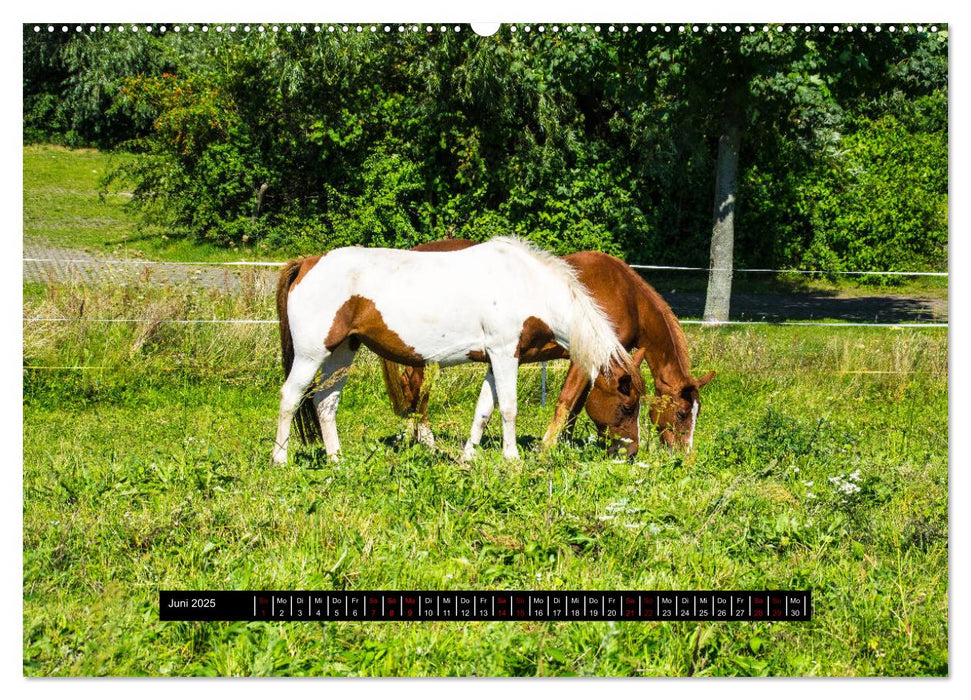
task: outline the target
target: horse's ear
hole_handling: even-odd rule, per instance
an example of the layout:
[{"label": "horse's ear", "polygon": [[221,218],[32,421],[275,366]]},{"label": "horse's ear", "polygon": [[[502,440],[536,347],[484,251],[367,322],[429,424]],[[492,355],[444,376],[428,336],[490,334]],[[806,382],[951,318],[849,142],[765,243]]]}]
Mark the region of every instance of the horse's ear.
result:
[{"label": "horse's ear", "polygon": [[715,376],[716,372],[712,370],[701,378],[696,380],[697,387],[700,389],[701,388],[711,381],[711,379]]},{"label": "horse's ear", "polygon": [[645,358],[646,352],[646,348],[639,348],[635,350],[632,356],[632,359],[635,367],[639,367]]}]

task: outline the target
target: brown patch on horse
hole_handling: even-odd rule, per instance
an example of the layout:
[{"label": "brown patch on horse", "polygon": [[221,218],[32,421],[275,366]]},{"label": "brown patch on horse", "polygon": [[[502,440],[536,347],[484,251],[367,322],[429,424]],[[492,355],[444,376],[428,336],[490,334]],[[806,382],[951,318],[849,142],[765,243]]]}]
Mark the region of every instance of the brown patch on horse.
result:
[{"label": "brown patch on horse", "polygon": [[292,280],[289,287],[290,293],[297,286],[316,264],[323,256],[312,256],[306,257],[298,261],[300,264],[299,272]]},{"label": "brown patch on horse", "polygon": [[521,363],[537,362],[567,357],[566,351],[555,341],[555,337],[549,326],[542,320],[534,316],[530,316],[525,320],[520,335],[519,342],[515,355]]},{"label": "brown patch on horse", "polygon": [[471,350],[467,353],[467,357],[472,361],[477,362],[489,362],[489,358],[487,354],[483,351],[475,350]]},{"label": "brown patch on horse", "polygon": [[411,248],[410,250],[420,252],[448,252],[465,249],[478,244],[476,242],[466,239],[444,239],[425,243]]},{"label": "brown patch on horse", "polygon": [[340,308],[336,314],[324,343],[326,348],[331,351],[350,336],[352,344],[359,341],[380,356],[398,363],[413,366],[424,366],[424,359],[412,347],[403,342],[399,335],[387,326],[372,300],[358,295],[352,295]]}]

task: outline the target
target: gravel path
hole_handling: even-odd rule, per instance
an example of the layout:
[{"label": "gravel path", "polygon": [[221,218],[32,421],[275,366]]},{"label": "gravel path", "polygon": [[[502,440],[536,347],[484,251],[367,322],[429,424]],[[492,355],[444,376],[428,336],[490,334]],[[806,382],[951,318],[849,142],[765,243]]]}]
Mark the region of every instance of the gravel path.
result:
[{"label": "gravel path", "polygon": [[[244,285],[256,285],[257,290],[273,293],[278,268],[274,266],[189,265],[182,263],[151,262],[134,259],[113,262],[82,250],[60,248],[28,242],[24,247],[24,280],[30,282],[53,280],[93,283],[120,282],[148,282],[163,285],[180,286],[188,284],[229,291],[240,291]],[[781,295],[734,294],[730,308],[732,320],[766,321],[835,319],[861,323],[887,323],[948,322],[948,299],[917,298],[899,295],[848,296],[816,292],[807,294]],[[659,290],[678,317],[701,318],[705,300],[703,293]]]},{"label": "gravel path", "polygon": [[198,285],[206,288],[229,291],[240,291],[244,284],[256,283],[262,290],[273,291],[278,270],[276,265],[251,265],[231,266],[211,264],[192,264],[150,261],[133,258],[121,260],[97,256],[83,250],[53,247],[39,244],[25,243],[23,275],[26,282],[44,282],[50,280],[84,283],[122,283],[147,282],[167,286]]}]

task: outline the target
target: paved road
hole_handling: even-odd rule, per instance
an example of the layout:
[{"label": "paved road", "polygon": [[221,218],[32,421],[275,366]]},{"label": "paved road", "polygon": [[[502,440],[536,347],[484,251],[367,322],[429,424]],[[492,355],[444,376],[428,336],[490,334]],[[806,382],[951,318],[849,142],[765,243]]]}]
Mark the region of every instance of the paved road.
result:
[{"label": "paved road", "polygon": [[[765,321],[838,319],[842,321],[862,323],[910,323],[925,322],[946,323],[948,319],[947,299],[917,298],[897,295],[843,296],[834,294],[810,293],[811,294],[770,295],[734,294],[731,300],[730,316],[732,320]],[[701,293],[675,293],[663,294],[677,317],[700,318],[704,312],[705,296]]]},{"label": "paved road", "polygon": [[[177,286],[192,284],[214,289],[241,290],[246,283],[269,295],[273,292],[278,267],[235,267],[153,262],[113,262],[85,251],[27,243],[24,249],[24,279],[30,282],[42,282],[49,279],[84,282],[135,282],[139,280],[157,284]],[[732,299],[731,312],[732,320],[766,321],[835,319],[861,323],[948,322],[948,300],[909,297],[897,295],[848,296],[818,293],[779,295],[734,294]],[[678,317],[699,318],[703,312],[705,299],[703,293],[670,291],[658,288]]]}]

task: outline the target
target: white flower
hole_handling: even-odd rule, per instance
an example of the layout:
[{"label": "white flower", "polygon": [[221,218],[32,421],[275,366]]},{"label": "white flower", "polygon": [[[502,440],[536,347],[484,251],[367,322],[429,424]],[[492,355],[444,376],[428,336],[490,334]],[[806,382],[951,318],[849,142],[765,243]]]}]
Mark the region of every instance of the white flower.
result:
[{"label": "white flower", "polygon": [[808,492],[806,496],[807,499],[811,500],[816,498],[815,494],[811,493],[813,492]]}]

